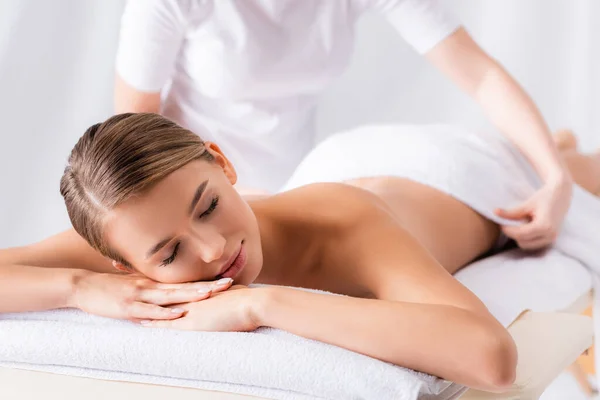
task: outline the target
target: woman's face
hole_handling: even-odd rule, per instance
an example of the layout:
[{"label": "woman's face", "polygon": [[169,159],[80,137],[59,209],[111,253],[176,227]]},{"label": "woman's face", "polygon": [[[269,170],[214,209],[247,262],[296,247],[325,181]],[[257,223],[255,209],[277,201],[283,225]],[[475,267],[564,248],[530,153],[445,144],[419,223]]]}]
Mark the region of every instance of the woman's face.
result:
[{"label": "woman's face", "polygon": [[202,160],[194,161],[167,176],[146,193],[128,200],[111,211],[106,220],[105,233],[111,246],[140,272],[153,280],[168,283],[177,283],[218,279],[224,277],[232,277],[237,284],[250,284],[258,275],[262,266],[262,254],[259,230],[255,216],[250,208],[233,187],[236,178],[234,170],[218,148],[211,144],[209,150],[218,160],[211,162]]}]

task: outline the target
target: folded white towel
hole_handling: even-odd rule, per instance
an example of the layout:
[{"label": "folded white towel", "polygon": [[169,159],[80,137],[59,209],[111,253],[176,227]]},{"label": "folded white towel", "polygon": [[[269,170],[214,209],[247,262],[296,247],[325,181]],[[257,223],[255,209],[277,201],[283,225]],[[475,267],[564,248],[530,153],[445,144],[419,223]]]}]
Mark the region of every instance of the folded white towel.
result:
[{"label": "folded white towel", "polygon": [[132,323],[92,316],[75,310],[57,310],[38,313],[0,314],[0,366],[4,366],[96,378],[189,387],[239,393],[274,399],[331,399],[416,400],[421,395],[435,394],[437,399],[453,399],[463,392],[462,387],[428,375],[399,367],[337,347],[299,337],[283,331],[263,328],[251,333],[219,333],[179,331],[141,327]]}]

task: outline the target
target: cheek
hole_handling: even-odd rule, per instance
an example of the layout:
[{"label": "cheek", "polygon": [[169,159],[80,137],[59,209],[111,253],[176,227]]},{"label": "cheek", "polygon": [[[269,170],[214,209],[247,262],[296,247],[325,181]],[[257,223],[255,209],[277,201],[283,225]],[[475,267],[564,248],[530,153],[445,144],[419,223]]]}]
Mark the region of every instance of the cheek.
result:
[{"label": "cheek", "polygon": [[232,199],[226,203],[224,203],[214,221],[217,225],[225,231],[224,233],[234,233],[234,232],[247,229],[252,220],[252,216],[249,212],[247,204],[240,200],[238,201]]}]

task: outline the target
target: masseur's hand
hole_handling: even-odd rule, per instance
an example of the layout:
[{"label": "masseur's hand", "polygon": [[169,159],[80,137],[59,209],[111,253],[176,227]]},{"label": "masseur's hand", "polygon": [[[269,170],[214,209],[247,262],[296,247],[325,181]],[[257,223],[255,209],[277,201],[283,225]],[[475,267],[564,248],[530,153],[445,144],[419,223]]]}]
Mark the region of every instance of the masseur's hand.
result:
[{"label": "masseur's hand", "polygon": [[495,211],[499,217],[524,222],[517,226],[503,226],[502,230],[509,237],[515,240],[521,249],[534,250],[551,245],[555,240],[561,227],[564,218],[569,208],[572,194],[572,181],[570,175],[549,181],[529,199],[519,206],[510,210],[499,209]]},{"label": "masseur's hand", "polygon": [[215,294],[209,299],[199,302],[190,303],[176,306],[185,309],[185,315],[179,319],[168,321],[146,321],[142,324],[149,327],[154,327],[200,331],[252,331],[259,327],[253,317],[253,311],[263,297],[260,289],[252,288],[237,284],[225,292]]},{"label": "masseur's hand", "polygon": [[181,284],[164,284],[156,282],[140,275],[132,274],[124,275],[84,271],[78,278],[75,283],[70,305],[92,314],[118,319],[125,319],[137,322],[148,320],[169,320],[179,318],[184,314],[184,309],[163,307],[175,304],[200,301],[206,299],[215,293],[227,290],[232,285],[232,280],[228,278],[213,282],[197,282]]}]

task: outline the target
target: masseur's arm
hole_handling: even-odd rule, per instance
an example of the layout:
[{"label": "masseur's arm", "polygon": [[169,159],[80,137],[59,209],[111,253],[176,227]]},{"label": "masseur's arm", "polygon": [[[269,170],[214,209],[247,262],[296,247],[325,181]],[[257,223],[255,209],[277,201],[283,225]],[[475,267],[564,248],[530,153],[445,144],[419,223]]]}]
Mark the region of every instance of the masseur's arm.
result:
[{"label": "masseur's arm", "polygon": [[492,123],[513,142],[530,161],[541,178],[545,185],[534,197],[520,205],[506,205],[506,207],[518,206],[515,210],[499,212],[500,216],[512,219],[532,222],[515,229],[509,230],[507,234],[517,240],[522,247],[529,248],[541,247],[552,242],[569,207],[571,195],[571,177],[555,146],[546,123],[533,101],[503,67],[490,57],[477,45],[463,28],[460,28],[426,53],[426,57],[441,71],[478,102]]},{"label": "masseur's arm", "polygon": [[160,92],[144,92],[136,89],[123,80],[118,74],[115,79],[114,98],[114,105],[116,114],[131,112],[136,113],[148,112],[151,113],[160,113],[160,105],[161,103]]},{"label": "masseur's arm", "polygon": [[176,61],[181,47],[184,41],[187,18],[196,17],[203,10],[192,7],[200,7],[190,2],[182,2],[178,0],[128,0],[125,6],[121,22],[118,47],[116,58],[116,73],[114,99],[115,113],[132,112],[147,112],[160,113],[160,93],[174,73]]},{"label": "masseur's arm", "polygon": [[510,386],[514,380],[516,364],[516,348],[507,330],[491,316],[479,299],[452,277],[414,238],[380,210],[376,209],[368,211],[358,219],[356,229],[348,229],[348,235],[331,244],[342,254],[347,254],[346,260],[352,271],[364,271],[364,283],[378,299],[366,299],[318,294],[281,287],[250,289],[265,291],[263,301],[258,301],[254,316],[257,325],[274,327],[308,338],[332,344],[392,363],[433,374],[471,387],[489,391],[500,391]]}]

